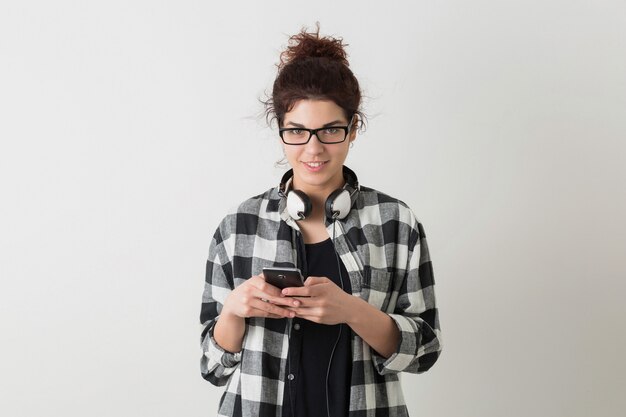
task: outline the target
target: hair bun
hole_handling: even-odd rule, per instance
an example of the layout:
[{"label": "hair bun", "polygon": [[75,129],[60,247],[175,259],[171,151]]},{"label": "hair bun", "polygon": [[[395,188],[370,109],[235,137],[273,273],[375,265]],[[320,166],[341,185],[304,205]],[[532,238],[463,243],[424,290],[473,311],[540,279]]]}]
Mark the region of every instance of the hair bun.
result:
[{"label": "hair bun", "polygon": [[316,22],[317,32],[307,32],[304,26],[299,33],[290,37],[288,41],[289,45],[286,50],[281,53],[278,66],[279,72],[285,65],[298,60],[313,57],[323,57],[339,61],[344,65],[349,66],[347,58],[347,54],[343,48],[349,44],[343,44],[343,38],[323,37],[319,37],[319,22]]}]

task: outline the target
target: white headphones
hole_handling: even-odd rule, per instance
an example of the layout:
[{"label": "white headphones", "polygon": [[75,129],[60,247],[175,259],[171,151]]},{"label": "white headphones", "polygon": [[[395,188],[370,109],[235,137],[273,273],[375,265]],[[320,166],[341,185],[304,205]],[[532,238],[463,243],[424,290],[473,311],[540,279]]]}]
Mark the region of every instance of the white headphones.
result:
[{"label": "white headphones", "polygon": [[[326,216],[329,220],[342,219],[348,215],[353,204],[360,189],[356,175],[352,170],[343,165],[343,175],[346,183],[343,187],[332,192],[328,197],[325,203],[325,212]],[[304,192],[290,188],[293,178],[293,169],[291,169],[284,174],[279,185],[279,195],[286,199],[286,203],[288,214],[295,220],[303,220],[312,212],[312,204],[310,199]]]}]

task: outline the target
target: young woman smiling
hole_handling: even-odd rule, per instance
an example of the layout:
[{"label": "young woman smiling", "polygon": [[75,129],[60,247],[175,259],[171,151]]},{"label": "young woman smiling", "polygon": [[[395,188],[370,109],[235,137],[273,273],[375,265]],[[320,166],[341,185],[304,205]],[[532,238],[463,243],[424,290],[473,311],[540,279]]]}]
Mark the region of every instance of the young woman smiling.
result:
[{"label": "young woman smiling", "polygon": [[[203,377],[218,386],[226,385],[218,410],[218,416],[408,416],[398,376],[401,371],[419,373],[428,370],[440,356],[441,342],[438,313],[435,301],[433,272],[423,227],[405,203],[358,183],[357,175],[343,164],[363,122],[360,87],[349,66],[341,39],[319,37],[319,25],[316,33],[301,32],[290,38],[290,45],[282,54],[271,98],[266,103],[267,114],[277,121],[284,153],[291,168],[284,176],[280,185],[247,200],[221,221],[210,244],[200,319],[203,325],[201,370]],[[280,289],[268,283],[263,274],[264,267],[298,267],[305,277],[304,286]]]}]

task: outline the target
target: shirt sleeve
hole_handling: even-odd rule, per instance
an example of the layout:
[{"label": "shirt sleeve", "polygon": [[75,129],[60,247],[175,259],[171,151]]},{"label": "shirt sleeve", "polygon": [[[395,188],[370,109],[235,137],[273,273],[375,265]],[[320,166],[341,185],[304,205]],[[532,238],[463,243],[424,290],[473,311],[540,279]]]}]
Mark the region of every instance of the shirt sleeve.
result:
[{"label": "shirt sleeve", "polygon": [[215,233],[210,245],[206,268],[205,283],[201,306],[200,321],[202,326],[201,341],[202,354],[201,361],[201,373],[203,378],[217,386],[223,386],[240,363],[241,357],[241,352],[228,352],[218,345],[213,336],[213,331],[226,298],[234,287],[231,259],[227,253],[225,239],[227,235],[223,222]]},{"label": "shirt sleeve", "polygon": [[430,369],[437,360],[442,350],[441,335],[434,290],[434,281],[433,270],[425,234],[422,224],[416,221],[409,243],[409,251],[406,272],[401,283],[395,309],[390,315],[400,331],[400,339],[396,350],[389,358],[385,358],[372,351],[372,359],[377,370],[381,375],[400,372],[421,373]]}]

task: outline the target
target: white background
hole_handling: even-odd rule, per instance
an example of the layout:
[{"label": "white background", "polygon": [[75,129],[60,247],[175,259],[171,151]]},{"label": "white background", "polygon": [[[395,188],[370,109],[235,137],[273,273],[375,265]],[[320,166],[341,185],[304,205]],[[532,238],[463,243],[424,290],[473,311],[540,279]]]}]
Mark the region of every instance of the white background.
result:
[{"label": "white background", "polygon": [[271,90],[279,54],[291,34],[320,20],[322,34],[341,36],[348,44],[351,66],[365,91],[369,128],[359,136],[347,162],[365,184],[407,201],[425,226],[433,259],[444,346],[439,362],[428,373],[402,377],[411,416],[623,416],[625,376],[626,204],[626,6],[623,1],[582,0],[355,2],[126,1],[3,1],[0,9],[0,413],[5,416],[214,416],[221,391],[199,377],[199,314],[207,250],[214,229],[229,207],[276,184],[283,170],[273,164],[282,157],[274,131],[266,127],[259,99]]}]

